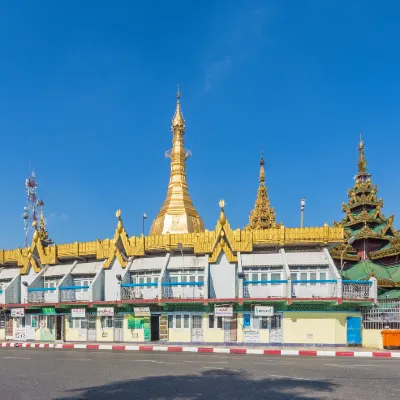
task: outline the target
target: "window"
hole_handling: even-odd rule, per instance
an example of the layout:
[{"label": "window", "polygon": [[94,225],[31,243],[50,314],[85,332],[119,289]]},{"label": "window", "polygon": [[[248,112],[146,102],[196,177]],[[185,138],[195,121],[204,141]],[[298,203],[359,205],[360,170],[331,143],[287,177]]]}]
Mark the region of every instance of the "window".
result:
[{"label": "window", "polygon": [[174,315],[169,315],[168,318],[168,327],[171,329],[182,329],[182,328],[186,329],[190,328],[190,315],[188,314],[176,314]]},{"label": "window", "polygon": [[[320,275],[320,280],[326,280],[327,278],[326,279],[326,274],[325,272],[321,272]],[[320,282],[321,285],[326,285],[326,282]]]},{"label": "window", "polygon": [[281,329],[281,315],[273,315],[271,318],[271,329]]},{"label": "window", "polygon": [[258,317],[254,316],[253,319],[253,329],[269,329],[269,317]]},{"label": "window", "polygon": [[[311,274],[310,272],[310,279],[311,281],[315,280],[313,281],[317,280],[317,274],[316,272],[312,272]],[[311,285],[316,285],[316,283],[315,282],[311,282]]]},{"label": "window", "polygon": [[113,328],[113,317],[109,316],[103,316],[105,317],[101,317],[101,327],[104,328]]},{"label": "window", "polygon": [[[267,281],[268,279],[268,274],[266,273],[261,273],[261,281]],[[266,283],[262,283],[263,286],[265,286],[268,284]]]},{"label": "window", "polygon": [[223,327],[223,318],[221,317],[216,317],[213,315],[209,315],[209,328],[212,329],[222,329]]},{"label": "window", "polygon": [[277,281],[281,280],[281,274],[279,273],[271,273],[271,281]]},{"label": "window", "polygon": [[247,281],[249,281],[249,274],[245,274],[244,276],[244,280]]},{"label": "window", "polygon": [[[305,281],[306,281],[308,277],[306,276],[309,275],[305,272],[306,273],[302,273],[304,272],[300,273],[300,280]],[[301,285],[306,285],[306,282],[302,282]]]},{"label": "window", "polygon": [[253,281],[253,285],[258,283],[255,283],[255,281],[258,281],[258,273],[253,273],[251,276],[251,280]]},{"label": "window", "polygon": [[243,314],[243,328],[250,328],[251,324],[250,323],[251,318],[250,314]]},{"label": "window", "polygon": [[87,329],[86,318],[73,318],[70,316],[68,316],[69,328],[72,329]]},{"label": "window", "polygon": [[176,276],[170,276],[170,282],[173,283],[177,283],[178,281],[178,277]]},{"label": "window", "polygon": [[202,282],[203,284],[204,280],[204,276],[202,275],[198,275],[198,282]]},{"label": "window", "polygon": [[291,273],[291,278],[292,282],[293,280],[297,280],[297,273]]},{"label": "window", "polygon": [[189,278],[190,280],[190,282],[195,282],[196,280],[196,276],[195,275],[191,275]]}]

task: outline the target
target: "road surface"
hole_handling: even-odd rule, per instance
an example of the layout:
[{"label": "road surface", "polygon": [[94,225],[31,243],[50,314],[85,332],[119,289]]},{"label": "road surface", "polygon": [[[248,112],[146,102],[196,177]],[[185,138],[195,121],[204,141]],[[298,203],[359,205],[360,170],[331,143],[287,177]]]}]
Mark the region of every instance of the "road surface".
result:
[{"label": "road surface", "polygon": [[381,400],[398,399],[400,395],[400,359],[374,359],[326,357],[280,357],[215,354],[165,353],[90,351],[86,350],[22,349],[0,348],[0,400],[84,399],[99,400],[164,400],[261,399],[299,400],[304,399],[366,399]]}]

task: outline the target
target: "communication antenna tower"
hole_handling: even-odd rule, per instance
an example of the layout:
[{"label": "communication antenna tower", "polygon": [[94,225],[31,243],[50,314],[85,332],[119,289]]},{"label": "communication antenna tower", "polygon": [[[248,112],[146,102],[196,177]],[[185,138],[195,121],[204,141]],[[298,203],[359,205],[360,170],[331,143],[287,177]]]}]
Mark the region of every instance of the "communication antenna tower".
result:
[{"label": "communication antenna tower", "polygon": [[25,181],[26,195],[26,201],[24,209],[22,216],[24,220],[25,240],[25,247],[29,246],[32,240],[33,229],[33,223],[37,221],[37,211],[38,203],[36,190],[37,188],[37,183],[35,173],[33,169],[30,175]]}]

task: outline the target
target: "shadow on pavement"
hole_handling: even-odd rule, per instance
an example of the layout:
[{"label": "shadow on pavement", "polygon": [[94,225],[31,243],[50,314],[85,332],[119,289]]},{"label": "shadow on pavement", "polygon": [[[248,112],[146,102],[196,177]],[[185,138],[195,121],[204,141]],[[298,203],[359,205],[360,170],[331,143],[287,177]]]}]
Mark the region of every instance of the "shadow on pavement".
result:
[{"label": "shadow on pavement", "polygon": [[318,400],[333,392],[339,385],[326,381],[298,380],[280,377],[270,377],[266,379],[251,380],[245,373],[216,370],[210,370],[199,375],[190,374],[177,376],[171,375],[146,377],[96,386],[71,390],[56,399],[82,400],[86,399],[95,400],[128,400],[133,399],[154,400],[191,399],[189,400],[210,399],[253,399],[308,400],[313,399]]}]

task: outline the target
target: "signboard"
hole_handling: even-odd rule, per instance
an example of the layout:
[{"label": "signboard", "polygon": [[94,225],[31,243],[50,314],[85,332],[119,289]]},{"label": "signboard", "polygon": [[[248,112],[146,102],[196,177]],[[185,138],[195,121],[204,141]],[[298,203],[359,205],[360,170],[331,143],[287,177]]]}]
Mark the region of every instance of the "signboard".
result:
[{"label": "signboard", "polygon": [[86,316],[86,312],[85,308],[75,308],[71,309],[71,317],[74,318],[84,318]]},{"label": "signboard", "polygon": [[98,307],[97,310],[97,316],[114,316],[114,308],[112,307]]},{"label": "signboard", "polygon": [[134,313],[136,317],[141,316],[150,316],[150,308],[148,307],[134,307]]},{"label": "signboard", "polygon": [[25,341],[26,339],[26,333],[25,328],[16,328],[14,332],[14,340]]},{"label": "signboard", "polygon": [[160,333],[160,341],[168,341],[168,319],[166,314],[161,314],[159,321]]},{"label": "signboard", "polygon": [[24,309],[25,308],[13,308],[15,309],[11,309],[11,317],[24,317],[25,314]]},{"label": "signboard", "polygon": [[255,316],[273,316],[274,312],[274,307],[270,306],[255,306],[255,313],[254,311]]},{"label": "signboard", "polygon": [[215,307],[214,312],[215,316],[218,317],[232,317],[233,315],[233,306],[223,307],[218,306],[220,307]]},{"label": "signboard", "polygon": [[247,343],[258,343],[260,340],[259,331],[257,330],[245,330],[244,333],[244,342]]},{"label": "signboard", "polygon": [[56,311],[54,307],[45,307],[47,308],[42,308],[42,313],[45,315],[55,315],[56,313]]}]

